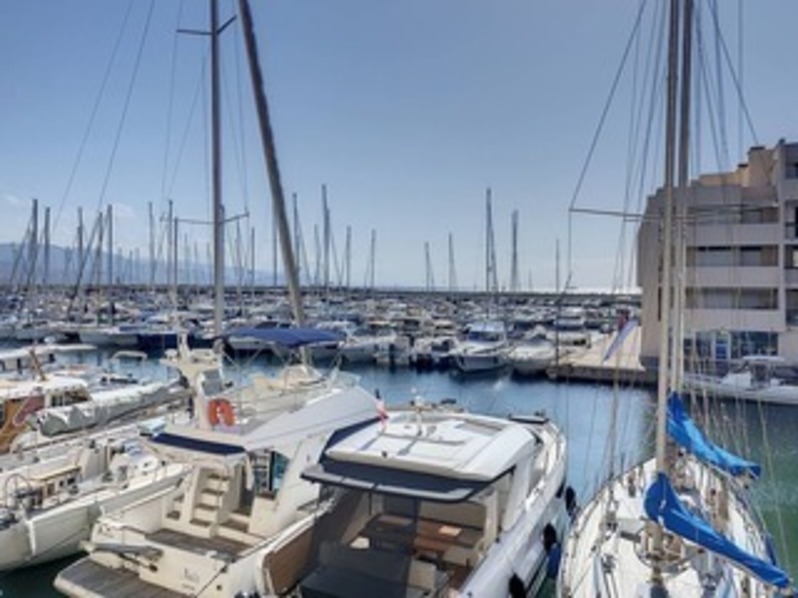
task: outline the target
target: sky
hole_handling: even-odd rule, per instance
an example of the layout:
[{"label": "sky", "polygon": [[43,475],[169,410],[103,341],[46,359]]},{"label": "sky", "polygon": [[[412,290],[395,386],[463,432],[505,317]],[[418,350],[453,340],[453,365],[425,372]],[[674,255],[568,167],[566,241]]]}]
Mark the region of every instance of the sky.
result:
[{"label": "sky", "polygon": [[[511,212],[519,210],[518,262],[522,289],[554,289],[559,244],[561,285],[570,269],[570,284],[577,289],[607,289],[617,283],[634,284],[634,275],[616,276],[617,263],[630,270],[632,227],[619,251],[619,219],[568,213],[570,208],[637,211],[661,175],[661,110],[655,107],[647,168],[652,172],[631,185],[630,173],[642,152],[630,125],[645,103],[642,82],[662,70],[640,68],[659,34],[651,23],[662,2],[650,1],[583,179],[581,174],[640,7],[638,0],[404,0],[398,3],[361,0],[252,0],[285,194],[296,193],[307,258],[314,269],[314,227],[321,224],[321,184],[326,184],[336,253],[342,261],[347,227],[352,226],[352,285],[365,283],[371,231],[376,230],[376,285],[424,287],[426,279],[425,243],[429,243],[435,287],[449,287],[448,234],[453,234],[455,272],[460,289],[485,288],[485,194],[491,188],[499,284],[510,286]],[[115,212],[115,244],[122,253],[148,251],[148,202],[160,217],[171,199],[181,220],[208,221],[211,216],[208,145],[207,37],[177,33],[177,29],[206,30],[209,6],[201,0],[4,0],[0,12],[0,242],[20,242],[29,218],[31,197],[52,209],[54,243],[74,244],[78,206],[83,208],[88,227],[98,210],[111,203]],[[694,173],[727,169],[744,160],[747,146],[798,139],[795,105],[798,83],[793,43],[798,4],[793,0],[739,0],[718,3],[725,50],[738,75],[754,133],[742,126],[733,80],[724,74],[725,143],[723,152],[711,145],[710,109],[693,159]],[[222,33],[223,195],[227,215],[250,214],[227,227],[229,265],[235,248],[236,228],[255,227],[257,267],[269,271],[273,261],[271,207],[238,24],[234,23]],[[181,245],[205,260],[210,234],[209,226],[191,223],[181,229]],[[718,63],[714,42],[707,42],[706,72]],[[222,21],[235,14],[235,2],[219,0]],[[711,18],[707,2],[702,2],[705,27]]]}]

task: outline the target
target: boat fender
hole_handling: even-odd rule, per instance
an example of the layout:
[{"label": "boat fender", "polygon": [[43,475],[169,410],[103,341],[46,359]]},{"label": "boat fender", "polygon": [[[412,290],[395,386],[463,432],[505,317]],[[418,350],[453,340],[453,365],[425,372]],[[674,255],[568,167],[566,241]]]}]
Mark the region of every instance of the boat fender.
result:
[{"label": "boat fender", "polygon": [[542,532],[542,537],[544,549],[548,555],[553,547],[557,542],[557,532],[554,526],[549,522],[544,528]]},{"label": "boat fender", "polygon": [[218,398],[208,401],[208,420],[211,425],[215,426],[222,422],[227,426],[232,426],[235,422],[235,418],[232,405],[226,398]]},{"label": "boat fender", "polygon": [[561,550],[556,529],[550,522],[544,528],[542,533],[544,550],[548,556],[546,567],[546,577],[550,579],[556,579],[558,574],[561,557]]},{"label": "boat fender", "polygon": [[572,518],[575,516],[577,509],[576,492],[571,486],[567,486],[565,490],[565,504],[568,515]]},{"label": "boat fender", "polygon": [[527,595],[526,587],[522,579],[518,575],[514,573],[510,579],[508,585],[509,595],[513,598],[525,598]]}]

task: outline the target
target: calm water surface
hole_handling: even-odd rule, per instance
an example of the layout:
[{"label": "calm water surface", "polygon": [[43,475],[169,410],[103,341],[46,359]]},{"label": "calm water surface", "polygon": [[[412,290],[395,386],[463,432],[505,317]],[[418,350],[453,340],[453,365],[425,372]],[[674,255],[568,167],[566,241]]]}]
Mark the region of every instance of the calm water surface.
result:
[{"label": "calm water surface", "polygon": [[[613,463],[615,472],[653,453],[654,396],[649,389],[627,388],[615,392],[611,387],[579,383],[554,383],[547,380],[517,380],[505,375],[466,377],[446,372],[420,372],[410,369],[389,370],[385,368],[363,367],[352,370],[361,376],[361,384],[370,391],[379,390],[387,404],[405,403],[416,396],[431,402],[447,398],[455,399],[459,405],[473,412],[500,415],[544,412],[566,432],[569,454],[568,481],[577,491],[578,498],[583,501],[592,494]],[[798,408],[773,406],[760,408],[754,405],[725,402],[704,409],[703,405],[695,406],[710,415],[710,429],[715,438],[722,439],[727,446],[761,462],[765,473],[754,489],[753,497],[773,536],[782,562],[795,574],[798,562]],[[53,577],[71,560],[66,560],[34,568],[17,571],[0,577],[2,596],[58,596],[52,588]],[[160,378],[166,376],[165,369],[154,363],[146,363],[135,370],[142,375]],[[275,368],[264,360],[250,360],[237,370],[242,376],[249,367],[269,371]],[[101,363],[105,356],[93,356],[84,360]],[[614,436],[615,444],[607,441]]]}]

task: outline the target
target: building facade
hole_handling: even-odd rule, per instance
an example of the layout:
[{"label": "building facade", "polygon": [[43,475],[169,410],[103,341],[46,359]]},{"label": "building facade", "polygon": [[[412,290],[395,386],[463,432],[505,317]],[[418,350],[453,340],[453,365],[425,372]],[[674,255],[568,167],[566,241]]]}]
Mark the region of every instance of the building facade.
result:
[{"label": "building facade", "polygon": [[[685,192],[675,192],[674,199],[677,216],[676,236],[681,235],[684,267],[677,270],[677,275],[683,278],[685,358],[721,368],[731,360],[753,354],[778,354],[789,361],[798,362],[798,144],[781,141],[774,148],[754,147],[748,151],[748,161],[732,172],[704,175],[693,181]],[[648,198],[644,218],[638,233],[637,278],[642,291],[641,327],[641,361],[648,367],[656,366],[660,331],[661,256],[663,189]]]}]

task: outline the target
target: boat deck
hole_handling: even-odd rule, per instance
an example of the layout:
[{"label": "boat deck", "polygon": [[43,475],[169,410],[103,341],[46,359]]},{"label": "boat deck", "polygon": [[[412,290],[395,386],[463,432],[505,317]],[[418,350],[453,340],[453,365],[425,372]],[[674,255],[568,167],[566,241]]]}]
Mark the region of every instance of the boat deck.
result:
[{"label": "boat deck", "polygon": [[146,596],[148,598],[180,598],[180,594],[143,581],[134,572],[124,569],[112,569],[98,564],[87,557],[77,561],[60,572],[56,581],[56,586],[59,590],[82,589],[83,595],[96,596],[114,596],[114,598],[138,598]]},{"label": "boat deck", "polygon": [[169,529],[161,529],[147,535],[147,539],[153,543],[176,547],[180,549],[202,554],[212,551],[229,556],[233,561],[237,555],[252,547],[247,544],[223,537],[203,538],[190,535]]}]

